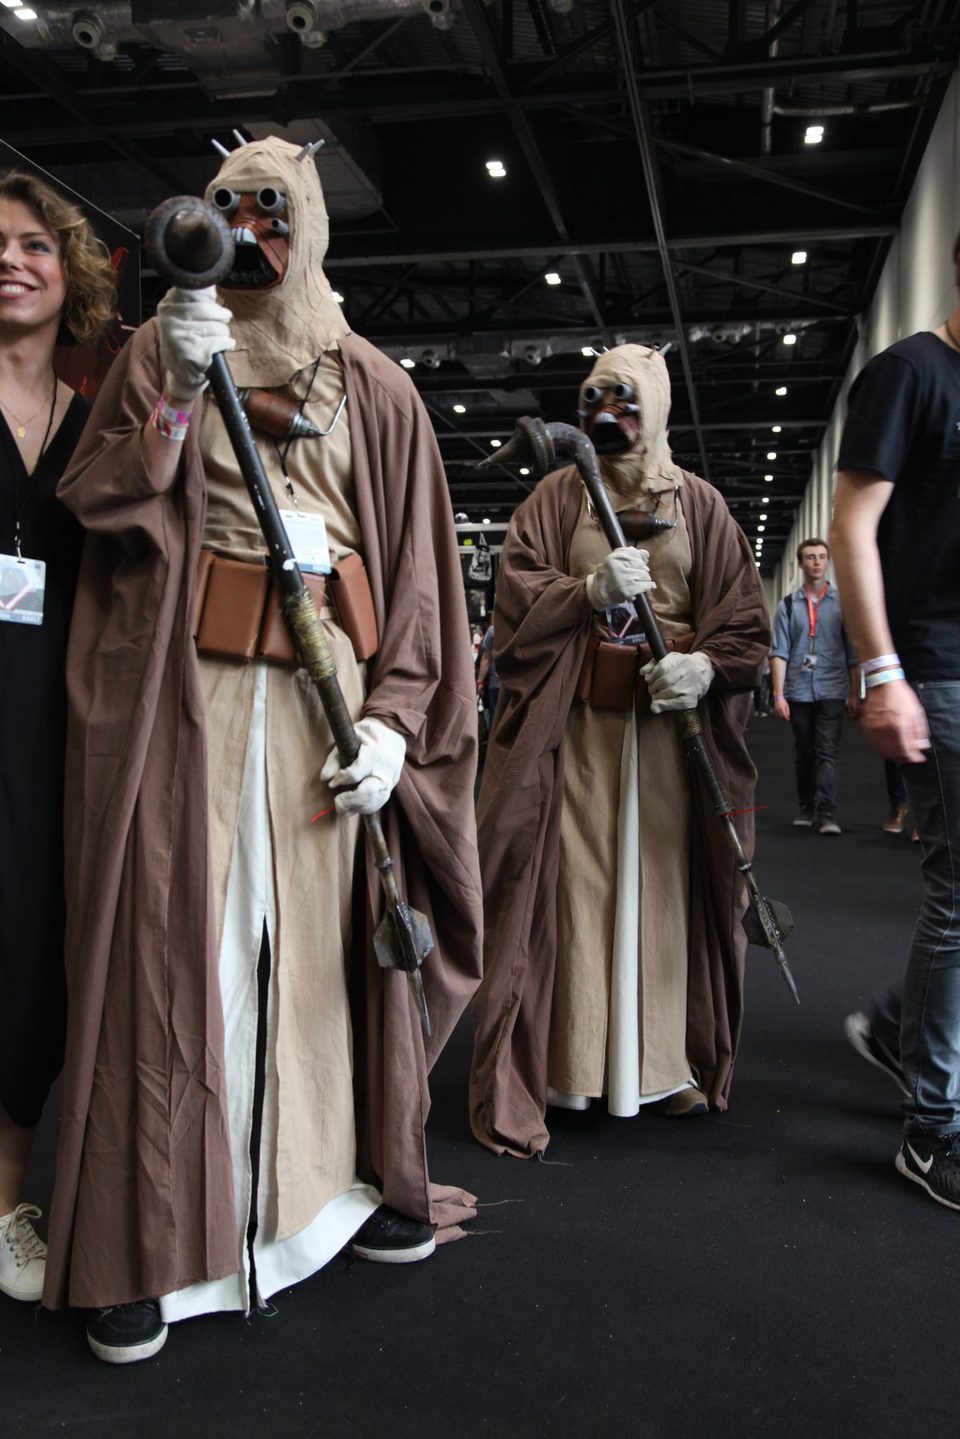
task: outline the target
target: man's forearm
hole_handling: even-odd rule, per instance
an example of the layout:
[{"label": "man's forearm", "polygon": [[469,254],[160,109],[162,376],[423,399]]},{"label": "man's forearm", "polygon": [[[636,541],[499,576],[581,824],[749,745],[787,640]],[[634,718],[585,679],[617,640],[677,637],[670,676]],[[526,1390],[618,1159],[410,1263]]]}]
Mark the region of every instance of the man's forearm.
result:
[{"label": "man's forearm", "polygon": [[771,687],[774,698],[783,697],[786,672],[786,663],[781,657],[770,657]]},{"label": "man's forearm", "polygon": [[846,627],[861,663],[882,655],[893,653],[893,641],[887,617],[883,577],[876,535],[880,517],[892,491],[891,484],[870,472],[844,471],[838,477],[834,519],[830,533],[830,542]]}]

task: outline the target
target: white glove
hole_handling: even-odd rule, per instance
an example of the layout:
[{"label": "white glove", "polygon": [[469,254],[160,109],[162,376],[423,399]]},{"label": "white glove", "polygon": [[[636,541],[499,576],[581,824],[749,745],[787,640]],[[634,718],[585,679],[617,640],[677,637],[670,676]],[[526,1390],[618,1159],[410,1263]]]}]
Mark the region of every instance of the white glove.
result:
[{"label": "white glove", "polygon": [[600,562],[586,580],[587,597],[592,608],[601,611],[656,588],[650,576],[647,551],[628,546],[623,546],[614,550]]},{"label": "white glove", "polygon": [[161,355],[165,370],[165,395],[168,400],[193,401],[207,385],[206,373],[216,353],[234,349],[236,343],[230,333],[231,312],[216,302],[214,286],[197,290],[172,287],[157,306]]},{"label": "white glove", "polygon": [[356,722],[355,728],[360,742],[360,750],[352,765],[342,769],[338,750],[334,747],[321,770],[321,779],[333,789],[349,786],[357,786],[335,799],[335,808],[339,814],[373,814],[380,810],[387,802],[400,777],[404,761],[406,745],[404,738],[376,717],[365,717]]},{"label": "white glove", "polygon": [[714,674],[714,667],[704,652],[683,653],[670,652],[660,661],[651,661],[641,668],[640,675],[646,679],[652,700],[651,710],[655,715],[665,711],[694,709],[711,684]]}]

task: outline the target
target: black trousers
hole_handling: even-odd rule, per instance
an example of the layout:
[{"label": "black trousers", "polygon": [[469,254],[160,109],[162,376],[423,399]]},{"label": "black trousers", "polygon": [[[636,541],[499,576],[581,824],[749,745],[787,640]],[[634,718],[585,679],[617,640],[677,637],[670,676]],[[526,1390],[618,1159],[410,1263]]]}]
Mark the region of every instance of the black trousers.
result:
[{"label": "black trousers", "polygon": [[794,735],[797,793],[801,810],[821,818],[833,815],[837,809],[840,742],[846,703],[845,699],[825,699],[811,702],[789,701],[791,723]]}]

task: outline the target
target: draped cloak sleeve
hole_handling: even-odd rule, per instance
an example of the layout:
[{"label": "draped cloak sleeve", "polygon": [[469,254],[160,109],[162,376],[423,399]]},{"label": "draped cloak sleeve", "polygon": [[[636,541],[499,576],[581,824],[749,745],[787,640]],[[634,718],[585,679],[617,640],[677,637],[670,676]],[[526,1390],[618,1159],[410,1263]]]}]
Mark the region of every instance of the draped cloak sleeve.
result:
[{"label": "draped cloak sleeve", "polygon": [[[563,737],[593,619],[584,584],[567,573],[567,555],[580,510],[581,486],[573,468],[547,476],[516,512],[501,557],[493,648],[502,686],[479,801],[478,824],[486,912],[484,980],[472,1005],[476,1031],[470,1086],[471,1125],[478,1140],[495,1151],[526,1157],[542,1153],[550,1139],[546,1126],[547,1055],[556,953],[560,810],[563,792]],[[750,806],[756,775],[743,738],[753,688],[770,641],[764,598],[749,546],[717,491],[694,475],[684,474],[682,496],[692,555],[690,586],[696,649],[705,651],[714,665],[715,679],[700,709],[705,736],[735,810]],[[694,781],[694,821],[691,840],[687,1052],[713,1105],[725,1109],[742,1014],[745,892],[732,855],[700,785]],[[744,846],[752,852],[753,816],[743,815],[736,820]]]},{"label": "draped cloak sleeve", "polygon": [[[154,1296],[235,1272],[237,1248],[224,1090],[223,1035],[207,849],[205,724],[192,628],[196,568],[206,498],[197,426],[191,427],[173,483],[159,486],[141,452],[141,430],[156,401],[161,374],[156,325],[148,321],[113,365],[59,493],[88,531],[68,656],[69,716],[66,812],[69,1020],[60,1137],[44,1304],[98,1307]],[[429,1185],[423,1129],[429,1107],[426,1072],[479,978],[480,904],[475,842],[470,816],[475,744],[469,638],[446,487],[435,443],[412,385],[366,342],[347,335],[341,342],[362,531],[383,643],[374,663],[368,706],[408,736],[408,763],[389,813],[392,843],[401,835],[410,901],[431,915],[437,944],[424,973],[435,1026],[434,1043],[425,1050],[405,979],[372,963],[370,937],[382,905],[376,885],[368,884],[359,954],[367,983],[357,1004],[358,1170],[405,1213],[444,1228],[473,1213],[471,1195]],[[449,822],[433,812],[441,786],[452,807]]]}]

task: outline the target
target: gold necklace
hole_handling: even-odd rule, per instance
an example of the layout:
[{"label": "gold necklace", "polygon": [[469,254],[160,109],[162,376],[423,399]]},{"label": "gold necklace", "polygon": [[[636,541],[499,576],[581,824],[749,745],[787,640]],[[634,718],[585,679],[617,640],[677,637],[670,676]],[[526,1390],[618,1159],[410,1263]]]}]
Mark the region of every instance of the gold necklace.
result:
[{"label": "gold necklace", "polygon": [[[0,407],[7,411],[16,422],[17,426],[16,433],[18,438],[23,439],[26,435],[26,427],[43,411],[48,407],[46,399],[34,414],[24,420],[19,417],[5,401],[0,396]],[[56,377],[54,377],[54,396],[56,392]]]}]

